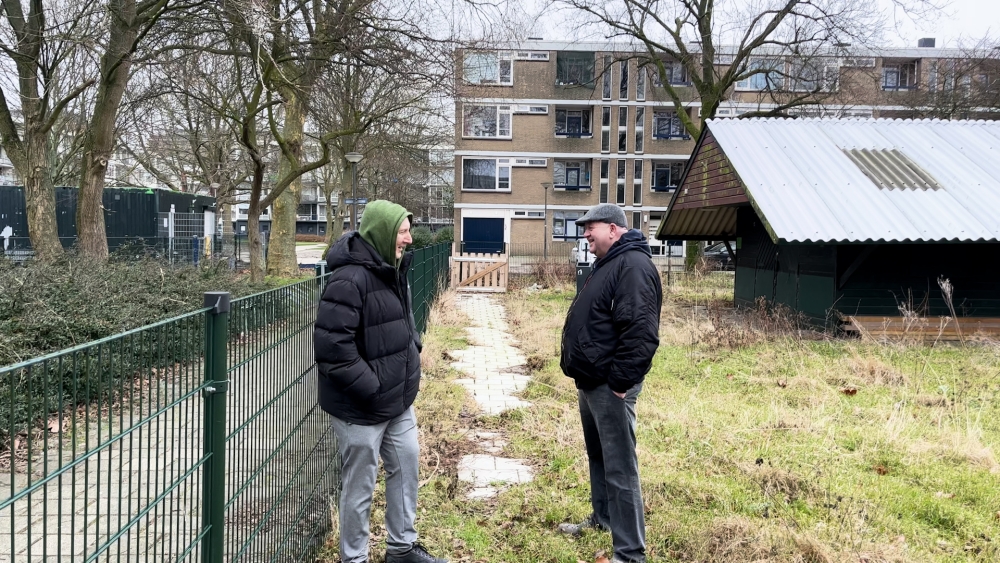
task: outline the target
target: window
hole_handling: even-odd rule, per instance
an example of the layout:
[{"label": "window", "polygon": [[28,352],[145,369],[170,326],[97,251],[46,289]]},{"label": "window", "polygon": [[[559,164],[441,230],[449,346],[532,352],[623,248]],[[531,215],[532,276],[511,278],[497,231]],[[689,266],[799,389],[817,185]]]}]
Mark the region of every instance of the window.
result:
[{"label": "window", "polygon": [[688,134],[676,111],[654,111],[653,120],[653,139],[691,139]]},{"label": "window", "polygon": [[572,240],[583,238],[584,229],[584,225],[575,223],[584,213],[578,212],[565,212],[555,211],[553,214],[553,226],[552,231],[553,235],[553,239]]},{"label": "window", "polygon": [[553,183],[555,188],[570,190],[590,189],[590,161],[585,160],[579,161],[565,161],[555,160],[553,166]]},{"label": "window", "polygon": [[570,137],[588,137],[592,135],[591,124],[591,116],[592,110],[589,108],[582,110],[560,109],[556,108],[555,113],[556,120],[555,127],[555,134]]},{"label": "window", "polygon": [[602,125],[601,150],[604,154],[610,152],[610,132],[611,108],[605,105],[602,109]]},{"label": "window", "polygon": [[622,100],[628,100],[629,78],[629,65],[627,60],[625,61],[621,61],[620,66],[620,76],[619,99]]},{"label": "window", "polygon": [[619,106],[618,133],[618,152],[623,153],[627,152],[627,134],[628,112],[628,106]]},{"label": "window", "polygon": [[889,91],[908,90],[915,89],[917,85],[916,70],[916,62],[908,62],[910,63],[890,64],[884,66],[882,74],[883,78],[883,90]]},{"label": "window", "polygon": [[486,84],[513,85],[512,60],[511,52],[487,52],[467,51],[464,56],[464,77],[466,82],[472,84]]},{"label": "window", "polygon": [[641,229],[641,212],[632,212],[632,223],[631,228],[636,229]]},{"label": "window", "polygon": [[602,100],[611,100],[612,71],[613,65],[613,58],[609,55],[605,55],[604,58],[603,75],[602,80],[603,84],[602,89]]},{"label": "window", "polygon": [[784,85],[784,61],[776,59],[753,59],[748,63],[746,72],[752,73],[743,79],[736,82],[735,87],[738,90],[780,90]]},{"label": "window", "polygon": [[557,53],[557,70],[556,85],[587,85],[594,83],[594,74],[595,60],[593,52],[561,51]]},{"label": "window", "polygon": [[637,107],[635,113],[636,114],[635,121],[635,145],[634,149],[635,153],[642,153],[644,149],[644,118],[645,108],[641,107]]},{"label": "window", "polygon": [[501,138],[510,139],[512,135],[511,130],[511,106],[500,106],[465,104],[463,108],[463,136],[478,138]]},{"label": "window", "polygon": [[[686,67],[680,61],[663,61],[664,70],[666,74],[667,83],[674,85],[689,85],[690,81],[688,76]],[[661,87],[663,86],[662,78],[659,73],[658,69],[654,69],[654,73],[653,82],[654,86]]]},{"label": "window", "polygon": [[636,101],[645,101],[645,90],[647,71],[648,70],[644,67],[637,69],[636,80]]},{"label": "window", "polygon": [[549,52],[545,51],[517,51],[514,57],[516,60],[539,61],[549,61]]},{"label": "window", "polygon": [[510,191],[510,178],[511,172],[510,159],[495,159],[463,158],[463,175],[462,190],[481,190]]},{"label": "window", "polygon": [[602,159],[600,172],[601,174],[600,184],[599,203],[608,203],[609,187],[609,159]]},{"label": "window", "polygon": [[641,158],[634,161],[633,188],[633,205],[642,205],[642,188],[643,168],[644,162]]},{"label": "window", "polygon": [[807,61],[798,61],[792,65],[792,89],[796,91],[814,92],[821,91],[836,91],[839,74],[839,67],[835,64],[828,64],[830,61],[818,60],[811,60]]},{"label": "window", "polygon": [[678,162],[656,162],[653,166],[653,178],[652,191],[669,191],[676,188],[684,169],[684,163]]},{"label": "window", "polygon": [[928,77],[927,88],[929,92],[936,92],[938,83],[937,61],[932,61],[929,66],[928,73]]},{"label": "window", "polygon": [[625,183],[626,163],[626,159],[619,159],[617,162],[617,178],[616,201],[619,205],[625,205]]}]

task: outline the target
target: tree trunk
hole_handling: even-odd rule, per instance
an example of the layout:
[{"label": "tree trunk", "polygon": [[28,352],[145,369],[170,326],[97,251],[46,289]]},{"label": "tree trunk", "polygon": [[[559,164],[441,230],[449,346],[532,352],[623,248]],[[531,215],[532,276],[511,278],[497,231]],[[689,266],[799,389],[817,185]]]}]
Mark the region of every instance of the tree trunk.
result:
[{"label": "tree trunk", "polygon": [[[46,135],[41,135],[36,132],[27,132],[27,149],[22,166],[16,166],[24,179],[24,190],[30,242],[36,258],[42,261],[52,261],[62,256],[64,251],[59,239],[56,217],[56,205],[52,181],[48,145]],[[14,165],[14,154],[10,153]]]},{"label": "tree trunk", "polygon": [[265,274],[265,261],[260,230],[260,211],[259,202],[251,202],[248,212],[248,237],[250,260],[250,277],[252,282],[258,283],[264,280]]},{"label": "tree trunk", "polygon": [[78,250],[81,254],[93,260],[101,262],[106,261],[108,256],[108,245],[102,201],[108,162],[111,158],[115,140],[114,129],[123,96],[129,77],[131,65],[131,54],[134,47],[138,31],[135,25],[136,7],[134,0],[120,0],[112,11],[110,41],[101,61],[101,79],[93,113],[83,147],[82,167],[77,211]]},{"label": "tree trunk", "polygon": [[[298,265],[295,240],[296,228],[296,218],[301,192],[301,175],[276,197],[273,206],[272,227],[268,247],[267,274],[285,277],[293,277],[298,275]],[[285,106],[285,121],[282,134],[285,142],[294,156],[295,162],[284,156],[280,159],[278,179],[282,179],[293,173],[301,164],[302,147],[305,116],[304,101],[300,94],[292,92],[288,97],[288,101]]]}]

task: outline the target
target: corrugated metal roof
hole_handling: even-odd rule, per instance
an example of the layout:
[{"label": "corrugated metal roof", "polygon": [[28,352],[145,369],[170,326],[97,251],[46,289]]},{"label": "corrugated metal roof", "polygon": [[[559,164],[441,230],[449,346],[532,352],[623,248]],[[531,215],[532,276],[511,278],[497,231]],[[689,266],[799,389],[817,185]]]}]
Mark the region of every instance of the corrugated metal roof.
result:
[{"label": "corrugated metal roof", "polygon": [[[872,119],[799,119],[761,118],[741,120],[721,119],[707,121],[709,128],[745,185],[751,200],[779,242],[863,242],[1000,241],[1000,122]],[[938,189],[880,189],[845,153],[852,150],[898,151],[929,174],[939,185]]]}]

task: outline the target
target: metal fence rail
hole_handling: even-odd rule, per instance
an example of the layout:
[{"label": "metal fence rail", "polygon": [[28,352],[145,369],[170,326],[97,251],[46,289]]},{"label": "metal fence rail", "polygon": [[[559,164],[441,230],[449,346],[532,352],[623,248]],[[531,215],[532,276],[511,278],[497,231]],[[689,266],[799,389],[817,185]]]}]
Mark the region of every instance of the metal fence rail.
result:
[{"label": "metal fence rail", "polygon": [[[136,563],[188,561],[205,563],[307,561],[328,530],[338,482],[336,447],[327,416],[317,407],[317,373],[313,359],[312,330],[324,279],[319,277],[228,302],[228,294],[207,294],[203,309],[105,339],[0,369],[0,563],[103,561]],[[422,329],[431,303],[447,276],[448,244],[418,250],[411,274],[415,315]]]}]

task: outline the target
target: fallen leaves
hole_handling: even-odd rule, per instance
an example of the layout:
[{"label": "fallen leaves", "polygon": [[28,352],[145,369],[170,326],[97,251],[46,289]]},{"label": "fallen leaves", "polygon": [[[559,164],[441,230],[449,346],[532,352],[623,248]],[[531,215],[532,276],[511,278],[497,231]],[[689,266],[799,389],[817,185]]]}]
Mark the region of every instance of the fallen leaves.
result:
[{"label": "fallen leaves", "polygon": [[853,396],[857,394],[858,390],[855,386],[847,386],[840,389],[841,393],[848,396]]}]

